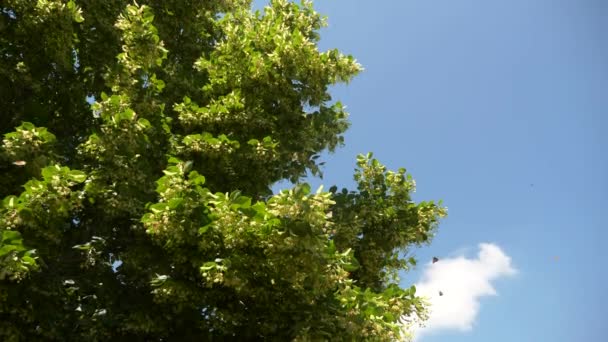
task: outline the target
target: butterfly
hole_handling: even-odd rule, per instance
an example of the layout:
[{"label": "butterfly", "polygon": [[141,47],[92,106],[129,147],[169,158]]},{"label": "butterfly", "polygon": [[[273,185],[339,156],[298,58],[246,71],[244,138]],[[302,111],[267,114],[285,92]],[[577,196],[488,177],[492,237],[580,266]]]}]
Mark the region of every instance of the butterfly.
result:
[{"label": "butterfly", "polygon": [[432,262],[433,264],[439,261],[440,260],[436,257],[433,257]]},{"label": "butterfly", "polygon": [[443,296],[443,292],[441,291],[439,291],[439,296]]},{"label": "butterfly", "polygon": [[24,166],[28,163],[26,161],[20,160],[18,161],[14,161],[13,164],[17,166]]}]

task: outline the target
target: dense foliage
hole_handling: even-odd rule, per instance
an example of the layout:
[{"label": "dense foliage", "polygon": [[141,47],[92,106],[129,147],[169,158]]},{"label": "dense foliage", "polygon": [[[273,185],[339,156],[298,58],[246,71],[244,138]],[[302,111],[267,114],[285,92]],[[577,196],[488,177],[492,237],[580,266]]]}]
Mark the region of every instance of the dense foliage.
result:
[{"label": "dense foliage", "polygon": [[[428,242],[444,209],[432,202],[414,203],[410,197],[416,184],[404,170],[389,171],[370,155],[358,157],[355,175],[357,190],[314,191],[300,181],[308,172],[319,175],[318,153],[338,147],[349,122],[342,106],[331,99],[327,86],[352,79],[361,69],[354,59],[335,50],[320,52],[316,45],[325,19],[313,10],[312,3],[272,0],[263,12],[253,12],[248,0],[101,0],[4,0],[0,10],[0,199],[0,341],[115,341],[274,340],[278,341],[357,340],[387,341],[403,337],[401,316],[424,316],[424,304],[413,288],[401,289],[396,274],[416,263],[400,256],[411,246]],[[291,190],[272,195],[271,185],[286,178],[295,184]]]}]

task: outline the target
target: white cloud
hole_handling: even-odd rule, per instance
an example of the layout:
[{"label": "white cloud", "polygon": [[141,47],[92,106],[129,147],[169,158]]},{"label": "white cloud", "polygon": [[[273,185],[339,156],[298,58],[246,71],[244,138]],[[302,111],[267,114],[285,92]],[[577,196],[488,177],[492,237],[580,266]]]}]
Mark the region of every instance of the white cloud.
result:
[{"label": "white cloud", "polygon": [[469,259],[462,255],[439,260],[436,264],[428,263],[420,280],[416,285],[418,295],[426,298],[430,304],[429,311],[429,319],[424,323],[424,327],[419,327],[414,330],[415,340],[419,342],[422,336],[439,331],[446,330],[468,331],[472,329],[479,310],[481,297],[497,295],[492,282],[501,277],[513,275],[517,272],[511,264],[511,260],[496,244],[482,243],[479,247],[479,252],[476,258]]}]

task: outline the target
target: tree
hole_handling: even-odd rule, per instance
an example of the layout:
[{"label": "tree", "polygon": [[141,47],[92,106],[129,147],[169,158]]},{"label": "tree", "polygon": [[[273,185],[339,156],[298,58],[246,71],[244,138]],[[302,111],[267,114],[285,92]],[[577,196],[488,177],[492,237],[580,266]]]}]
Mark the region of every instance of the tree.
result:
[{"label": "tree", "polygon": [[[416,185],[404,169],[389,171],[369,154],[359,156],[354,177],[359,188],[313,192],[302,180],[308,172],[319,176],[319,153],[337,148],[348,125],[345,109],[331,99],[327,86],[352,79],[361,69],[354,59],[335,50],[320,52],[316,45],[325,19],[313,10],[312,3],[272,0],[263,12],[252,12],[249,0],[141,0],[137,3],[124,0],[5,0],[0,7],[0,132],[3,136],[0,158],[0,339],[4,341],[49,340],[73,341],[340,340],[394,340],[403,334],[400,317],[423,315],[426,307],[413,288],[398,287],[397,272],[415,265],[414,258],[404,259],[404,250],[428,242],[446,209],[432,202],[414,203],[410,196]],[[293,189],[273,194],[270,186],[286,178],[294,183]]]}]

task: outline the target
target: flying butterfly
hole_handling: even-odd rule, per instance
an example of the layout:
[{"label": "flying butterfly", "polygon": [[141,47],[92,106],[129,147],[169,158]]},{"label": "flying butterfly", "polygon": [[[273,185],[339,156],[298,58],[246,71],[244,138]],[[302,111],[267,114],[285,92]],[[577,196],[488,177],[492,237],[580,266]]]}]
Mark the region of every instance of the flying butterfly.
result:
[{"label": "flying butterfly", "polygon": [[443,296],[443,292],[441,291],[439,291],[439,296]]},{"label": "flying butterfly", "polygon": [[17,166],[24,166],[28,163],[27,162],[22,160],[17,160],[19,161],[14,161],[13,164]]},{"label": "flying butterfly", "polygon": [[433,264],[439,261],[440,260],[436,257],[433,257],[432,262]]}]

